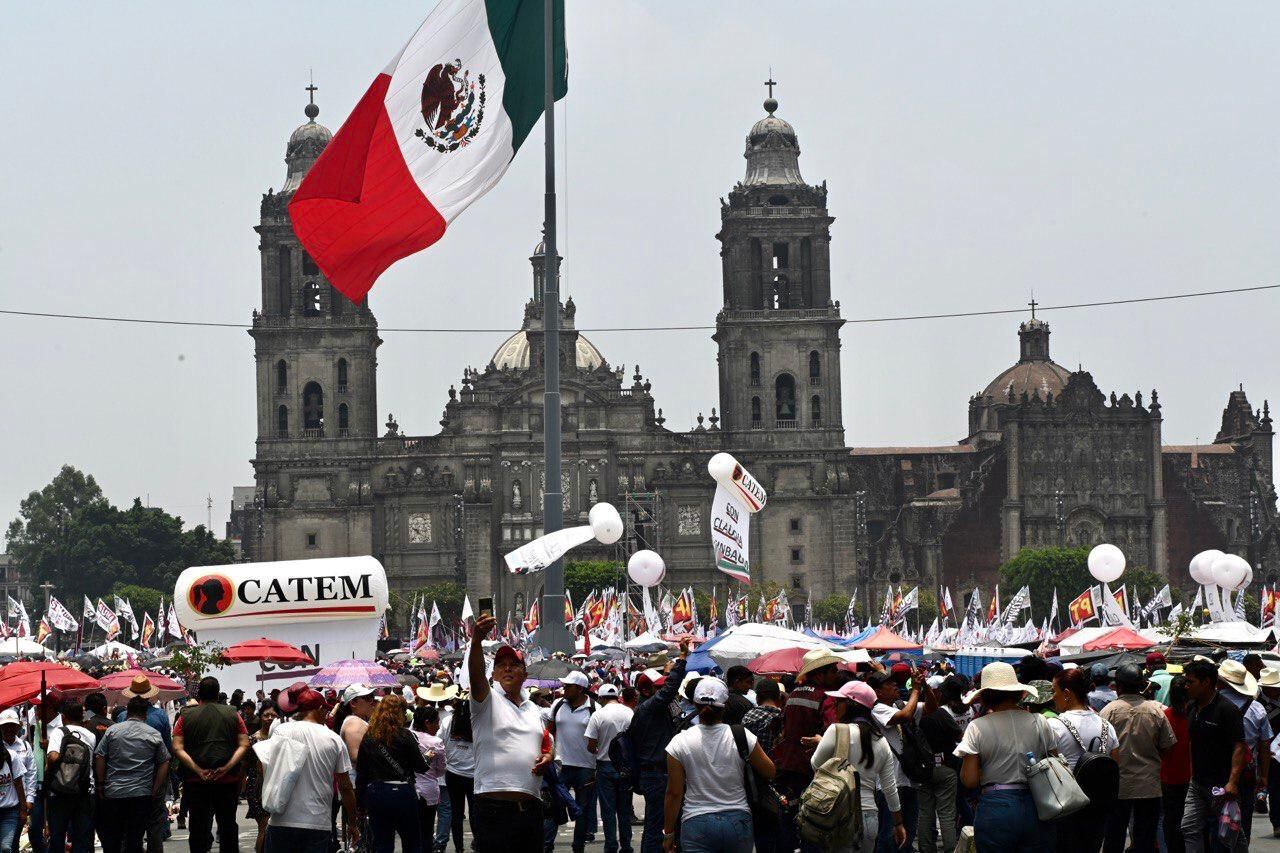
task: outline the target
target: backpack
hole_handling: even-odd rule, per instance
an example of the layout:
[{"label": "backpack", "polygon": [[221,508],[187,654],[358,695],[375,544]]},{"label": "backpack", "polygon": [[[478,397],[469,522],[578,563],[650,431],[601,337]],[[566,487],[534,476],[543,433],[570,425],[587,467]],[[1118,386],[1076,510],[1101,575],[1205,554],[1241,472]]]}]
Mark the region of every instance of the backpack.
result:
[{"label": "backpack", "polygon": [[51,792],[60,796],[83,796],[88,794],[92,768],[93,754],[87,744],[68,727],[64,727],[61,747],[58,760],[51,774],[46,778],[46,784]]},{"label": "backpack", "polygon": [[[548,730],[552,735],[556,734],[558,712],[562,706],[566,704],[567,699],[563,698],[558,699],[551,705],[550,710]],[[590,709],[590,713],[594,713],[599,707],[593,697],[588,694],[587,699],[587,703]],[[570,706],[572,711],[574,709]]]},{"label": "backpack", "polygon": [[849,762],[850,748],[850,725],[836,724],[836,745],[834,755],[815,770],[814,778],[801,795],[799,809],[796,820],[801,839],[824,850],[840,847],[861,849],[863,829],[859,776]]},{"label": "backpack", "polygon": [[898,724],[902,743],[901,753],[893,749],[890,742],[891,750],[901,766],[903,774],[911,781],[918,783],[931,782],[935,765],[933,749],[915,721],[910,720]]},{"label": "backpack", "polygon": [[611,742],[607,751],[608,759],[625,784],[629,784],[639,776],[637,758],[632,740],[628,730],[622,730],[617,733]]},{"label": "backpack", "polygon": [[1109,725],[1104,722],[1101,731],[1101,738],[1094,737],[1087,749],[1078,731],[1071,722],[1061,716],[1057,719],[1062,723],[1080,747],[1082,752],[1073,769],[1073,775],[1083,791],[1088,795],[1091,803],[1105,805],[1112,803],[1118,797],[1119,775],[1119,765],[1110,755],[1108,732]]}]

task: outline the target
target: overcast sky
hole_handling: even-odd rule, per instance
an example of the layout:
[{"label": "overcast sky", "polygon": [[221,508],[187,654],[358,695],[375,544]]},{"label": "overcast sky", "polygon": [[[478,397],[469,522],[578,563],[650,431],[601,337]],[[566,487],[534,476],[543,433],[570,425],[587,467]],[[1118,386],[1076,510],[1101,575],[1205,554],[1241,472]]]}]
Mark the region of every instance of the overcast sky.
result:
[{"label": "overcast sky", "polygon": [[[564,292],[575,297],[579,327],[712,323],[721,299],[717,199],[742,178],[744,133],[759,116],[771,65],[783,116],[798,129],[804,178],[830,186],[833,291],[847,319],[1018,307],[1034,297],[1046,305],[1271,284],[1278,282],[1280,10],[1272,3],[1074,3],[624,2],[568,0],[569,94],[559,116]],[[0,32],[0,187],[0,308],[244,323],[261,300],[255,225],[261,193],[284,182],[284,142],[303,118],[308,70],[314,68],[321,122],[336,130],[361,94],[431,8],[431,2],[67,3],[10,5]],[[253,343],[243,330],[156,327],[0,316],[3,422],[0,462],[0,524],[15,516],[19,499],[69,462],[94,475],[115,502],[143,496],[199,524],[211,494],[215,529],[222,531],[233,485],[250,483],[254,436]],[[1280,396],[1275,340],[1280,290],[1205,299],[1047,313],[1056,361],[1089,369],[1105,392],[1160,389],[1166,443],[1212,441],[1228,392],[1242,382],[1255,406]],[[1016,316],[846,326],[843,333],[844,424],[850,445],[946,444],[965,436],[967,399],[1017,358]],[[383,326],[517,327],[531,286],[528,256],[539,235],[542,201],[541,129],[536,129],[502,183],[460,217],[440,244],[395,266],[377,283],[370,303]],[[408,434],[431,434],[464,366],[484,367],[503,335],[387,334],[379,353],[379,423],[392,411]],[[708,332],[592,334],[612,364],[640,364],[672,429],[685,429],[717,402],[715,348]]]}]

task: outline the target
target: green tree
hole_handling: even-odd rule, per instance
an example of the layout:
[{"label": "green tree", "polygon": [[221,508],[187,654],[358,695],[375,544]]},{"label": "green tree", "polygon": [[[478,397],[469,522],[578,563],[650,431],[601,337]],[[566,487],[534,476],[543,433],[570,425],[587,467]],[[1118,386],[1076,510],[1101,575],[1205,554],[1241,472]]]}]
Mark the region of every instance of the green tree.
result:
[{"label": "green tree", "polygon": [[143,612],[155,615],[162,598],[172,598],[172,590],[166,593],[158,589],[130,584],[116,583],[111,590],[111,595],[119,597],[132,604],[141,626]]},{"label": "green tree", "polygon": [[621,586],[624,582],[624,570],[622,564],[611,561],[566,561],[564,568],[566,590],[570,595],[575,608],[579,608],[587,596],[594,590]]},{"label": "green tree", "polygon": [[814,603],[814,618],[817,623],[822,624],[834,625],[840,628],[844,625],[848,603],[847,597],[837,593],[828,596]]},{"label": "green tree", "polygon": [[138,498],[124,511],[107,501],[94,478],[67,464],[49,484],[20,502],[19,516],[10,523],[6,537],[17,566],[28,576],[34,588],[47,581],[55,585],[55,593],[74,610],[78,596],[102,597],[116,584],[131,584],[164,590],[171,589],[180,571],[190,566],[227,564],[235,558],[234,548],[228,541],[218,539],[201,525],[185,531],[182,519],[156,507],[144,507]]},{"label": "green tree", "polygon": [[[442,619],[451,626],[460,618],[464,599],[466,592],[463,586],[453,581],[444,581],[420,587],[411,598],[421,598],[425,603],[425,609],[429,618],[433,600],[438,606]],[[473,608],[477,605],[473,601]]]},{"label": "green tree", "polygon": [[[1088,548],[1046,548],[1042,549],[1024,549],[1014,558],[1001,567],[1002,606],[1007,605],[1011,596],[1024,585],[1030,587],[1032,602],[1032,612],[1037,620],[1043,619],[1051,605],[1054,589],[1058,590],[1060,609],[1058,614],[1059,626],[1064,626],[1070,622],[1066,607],[1069,602],[1091,585],[1097,584],[1088,571]],[[1159,589],[1167,582],[1165,578],[1143,567],[1129,566],[1117,583],[1111,585],[1113,591],[1127,583],[1129,596],[1136,596],[1144,605],[1154,589]]]},{"label": "green tree", "polygon": [[224,648],[212,641],[193,646],[187,646],[175,649],[165,665],[181,676],[184,682],[193,693],[196,683],[210,670],[220,666]]}]

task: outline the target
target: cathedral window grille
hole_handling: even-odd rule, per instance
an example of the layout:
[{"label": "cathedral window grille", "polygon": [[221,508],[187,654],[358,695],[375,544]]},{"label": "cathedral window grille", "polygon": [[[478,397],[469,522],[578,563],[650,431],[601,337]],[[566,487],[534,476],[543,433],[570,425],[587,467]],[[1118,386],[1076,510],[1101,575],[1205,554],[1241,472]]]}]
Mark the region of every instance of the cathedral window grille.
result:
[{"label": "cathedral window grille", "polygon": [[288,411],[287,406],[282,405],[277,408],[276,429],[276,434],[277,438],[288,438]]},{"label": "cathedral window grille", "polygon": [[288,314],[291,307],[291,251],[289,246],[278,246],[277,293],[280,313]]},{"label": "cathedral window grille", "polygon": [[277,394],[282,395],[286,394],[288,390],[288,369],[287,362],[282,359],[277,362],[276,369],[276,386]]},{"label": "cathedral window grille", "polygon": [[818,424],[822,421],[821,402],[820,395],[815,395],[811,397],[810,406],[810,416],[812,423]]},{"label": "cathedral window grille", "polygon": [[790,560],[793,565],[800,565],[804,564],[804,556],[803,547],[794,547],[790,549]]},{"label": "cathedral window grille", "polygon": [[809,376],[811,383],[816,383],[821,377],[821,359],[818,351],[811,351],[809,355]]},{"label": "cathedral window grille", "polygon": [[338,430],[340,436],[345,436],[349,434],[349,412],[348,405],[344,403],[339,405],[338,410]]},{"label": "cathedral window grille", "polygon": [[754,428],[758,428],[762,418],[762,408],[760,398],[757,396],[752,398],[751,403],[751,420]]},{"label": "cathedral window grille", "polygon": [[308,383],[303,390],[303,423],[304,435],[311,437],[319,437],[323,436],[324,416],[324,407],[323,392],[321,386],[314,381]]},{"label": "cathedral window grille", "polygon": [[775,417],[778,422],[794,422],[797,417],[795,378],[786,372],[777,377],[775,384]]},{"label": "cathedral window grille", "polygon": [[349,368],[347,360],[340,358],[337,363],[337,385],[339,393],[347,391],[349,375]]},{"label": "cathedral window grille", "polygon": [[760,357],[758,352],[752,352],[750,355],[750,379],[751,385],[756,386],[760,385],[761,373]]},{"label": "cathedral window grille", "polygon": [[702,532],[702,511],[699,505],[680,505],[678,509],[678,534],[683,537],[690,536],[700,536]]},{"label": "cathedral window grille", "polygon": [[337,317],[343,313],[343,305],[346,300],[344,296],[334,288],[331,285],[328,289],[329,293],[329,301],[332,316]]}]

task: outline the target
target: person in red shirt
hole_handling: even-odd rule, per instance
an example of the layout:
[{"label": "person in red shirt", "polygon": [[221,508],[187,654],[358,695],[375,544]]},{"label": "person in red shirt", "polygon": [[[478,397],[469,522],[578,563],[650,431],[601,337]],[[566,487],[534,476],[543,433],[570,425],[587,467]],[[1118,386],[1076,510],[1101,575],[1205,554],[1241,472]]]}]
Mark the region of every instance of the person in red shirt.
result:
[{"label": "person in red shirt", "polygon": [[[805,654],[797,679],[797,686],[789,695],[783,709],[782,733],[773,749],[777,770],[775,789],[790,802],[796,802],[814,776],[810,758],[827,726],[824,721],[823,706],[827,691],[836,689],[839,681],[838,665],[843,661],[828,649],[815,649]],[[780,849],[795,849],[798,843],[788,847],[784,846]],[[792,839],[783,839],[784,844]]]},{"label": "person in red shirt", "polygon": [[1185,801],[1192,774],[1189,727],[1189,718],[1186,713],[1189,700],[1185,679],[1180,675],[1171,680],[1169,694],[1169,706],[1165,710],[1165,715],[1173,729],[1176,741],[1171,750],[1162,757],[1160,775],[1162,798],[1164,835],[1168,853],[1184,853],[1185,848],[1181,827]]}]

